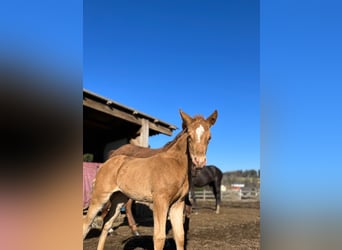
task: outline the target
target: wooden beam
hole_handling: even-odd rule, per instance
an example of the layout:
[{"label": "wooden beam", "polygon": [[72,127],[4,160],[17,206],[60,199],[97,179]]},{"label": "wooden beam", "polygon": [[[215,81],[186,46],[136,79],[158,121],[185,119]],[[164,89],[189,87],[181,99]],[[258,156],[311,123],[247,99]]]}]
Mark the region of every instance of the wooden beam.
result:
[{"label": "wooden beam", "polygon": [[146,119],[140,118],[132,114],[113,108],[112,108],[106,104],[98,102],[88,98],[84,98],[83,101],[83,105],[85,106],[96,110],[124,120],[128,121],[135,124],[142,125],[142,120],[144,120],[148,121],[148,125],[149,129],[171,136],[172,134],[172,129],[168,127],[163,126],[157,123],[154,123]]},{"label": "wooden beam", "polygon": [[136,124],[141,125],[141,121],[138,118],[131,114],[121,111],[117,109],[111,108],[105,104],[103,104],[87,98],[83,99],[83,105],[87,107],[91,108],[104,113],[120,118]]},{"label": "wooden beam", "polygon": [[164,134],[171,136],[172,134],[172,130],[169,128],[167,128],[163,126],[155,124],[156,123],[149,122],[149,128],[155,131],[157,131]]}]

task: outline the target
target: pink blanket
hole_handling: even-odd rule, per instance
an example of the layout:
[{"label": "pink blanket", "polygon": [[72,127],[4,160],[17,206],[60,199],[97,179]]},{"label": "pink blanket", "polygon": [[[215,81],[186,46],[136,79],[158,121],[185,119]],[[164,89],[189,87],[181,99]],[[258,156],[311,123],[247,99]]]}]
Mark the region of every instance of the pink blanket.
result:
[{"label": "pink blanket", "polygon": [[98,169],[99,169],[101,163],[87,162],[83,162],[83,209],[87,208],[89,206],[90,198],[91,198],[92,184],[95,177]]}]

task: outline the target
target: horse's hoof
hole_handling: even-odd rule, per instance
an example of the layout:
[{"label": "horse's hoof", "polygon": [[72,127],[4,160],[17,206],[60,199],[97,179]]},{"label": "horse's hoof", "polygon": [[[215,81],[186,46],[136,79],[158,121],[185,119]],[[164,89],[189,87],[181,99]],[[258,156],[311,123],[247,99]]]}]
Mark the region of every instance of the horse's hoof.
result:
[{"label": "horse's hoof", "polygon": [[97,229],[102,229],[103,225],[103,219],[101,217],[97,216],[97,218],[96,216],[92,224],[91,225],[92,228]]},{"label": "horse's hoof", "polygon": [[135,231],[132,231],[132,234],[135,236],[140,236],[140,234],[137,230],[133,230]]}]

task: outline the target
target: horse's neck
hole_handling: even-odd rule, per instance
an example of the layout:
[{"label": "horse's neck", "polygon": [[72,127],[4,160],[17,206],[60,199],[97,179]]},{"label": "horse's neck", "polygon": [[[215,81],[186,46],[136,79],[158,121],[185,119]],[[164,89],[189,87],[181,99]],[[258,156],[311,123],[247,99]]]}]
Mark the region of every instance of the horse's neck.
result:
[{"label": "horse's neck", "polygon": [[190,184],[190,182],[192,165],[192,161],[188,150],[188,139],[187,141],[188,136],[187,132],[183,132],[179,137],[177,137],[170,147],[166,150],[164,152],[170,156],[177,159],[177,161],[183,162],[185,168],[186,167],[185,171],[189,179],[188,180]]},{"label": "horse's neck", "polygon": [[192,185],[191,176],[192,163],[188,150],[188,143],[187,141],[188,135],[186,131],[184,131],[176,137],[172,142],[165,147],[163,153],[171,155],[176,158],[180,161],[185,161],[183,166],[186,166],[187,169],[184,169],[185,171],[186,180],[190,186]]}]

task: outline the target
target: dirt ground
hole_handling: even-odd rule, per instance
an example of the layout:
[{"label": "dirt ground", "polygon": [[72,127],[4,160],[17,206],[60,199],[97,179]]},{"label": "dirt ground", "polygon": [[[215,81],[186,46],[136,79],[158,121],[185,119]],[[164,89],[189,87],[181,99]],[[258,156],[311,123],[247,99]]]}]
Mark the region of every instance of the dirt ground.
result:
[{"label": "dirt ground", "polygon": [[[223,202],[221,205],[220,215],[214,212],[214,202],[198,202],[198,208],[193,210],[190,219],[186,243],[186,250],[208,249],[220,249],[224,250],[235,249],[260,249],[260,203],[255,201],[236,201],[232,202]],[[141,236],[135,237],[132,235],[125,218],[125,214],[121,215],[118,222],[115,223],[115,230],[112,234],[108,236],[105,245],[105,250],[153,250],[153,222],[151,211],[144,212],[144,217],[136,217]],[[99,230],[92,229],[84,241],[83,250],[95,250],[98,242]],[[167,227],[167,238],[164,250],[176,250],[174,241],[172,237],[172,231],[169,221]],[[139,209],[138,204],[135,209]]]}]

